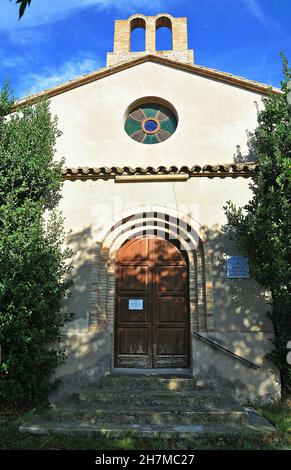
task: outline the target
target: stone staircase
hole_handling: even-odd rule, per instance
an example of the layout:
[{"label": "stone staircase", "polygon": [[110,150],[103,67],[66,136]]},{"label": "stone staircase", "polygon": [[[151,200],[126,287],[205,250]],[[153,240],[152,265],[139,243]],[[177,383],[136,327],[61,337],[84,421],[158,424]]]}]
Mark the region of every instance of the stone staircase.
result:
[{"label": "stone staircase", "polygon": [[225,390],[220,392],[208,386],[198,386],[192,376],[176,376],[108,375],[95,384],[88,386],[78,393],[71,396],[65,401],[52,405],[48,408],[36,413],[29,421],[20,426],[20,431],[41,434],[45,434],[49,432],[98,434],[99,432],[119,435],[128,432],[135,432],[144,435],[161,435],[165,437],[172,437],[174,433],[179,436],[200,433],[230,433],[253,432],[257,433],[266,432],[274,432],[274,428],[254,410],[244,408],[237,403]]}]

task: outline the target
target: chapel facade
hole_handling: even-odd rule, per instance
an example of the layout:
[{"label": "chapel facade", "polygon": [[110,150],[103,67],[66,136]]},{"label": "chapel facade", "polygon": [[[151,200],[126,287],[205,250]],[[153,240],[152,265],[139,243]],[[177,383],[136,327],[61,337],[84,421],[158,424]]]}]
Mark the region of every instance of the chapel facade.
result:
[{"label": "chapel facade", "polygon": [[[57,158],[65,157],[64,182],[61,206],[68,234],[68,245],[75,251],[72,294],[63,307],[73,314],[73,319],[65,326],[63,345],[67,351],[67,361],[57,372],[63,379],[62,396],[115,370],[159,372],[187,371],[201,380],[232,388],[240,399],[273,397],[279,393],[278,372],[274,365],[266,362],[264,356],[271,347],[272,325],[267,315],[269,297],[249,275],[247,261],[221,230],[226,221],[224,206],[230,200],[240,207],[251,198],[250,183],[258,170],[246,134],[257,126],[257,104],[268,92],[269,86],[195,64],[193,50],[188,49],[186,18],[175,18],[168,14],[153,16],[136,15],[115,22],[114,49],[107,54],[107,67],[46,91],[51,101],[51,111],[58,116],[59,126],[63,133],[57,143]],[[172,50],[156,51],[156,30],[161,27],[170,28],[172,35]],[[145,28],[145,51],[131,52],[131,33],[136,28]]]}]

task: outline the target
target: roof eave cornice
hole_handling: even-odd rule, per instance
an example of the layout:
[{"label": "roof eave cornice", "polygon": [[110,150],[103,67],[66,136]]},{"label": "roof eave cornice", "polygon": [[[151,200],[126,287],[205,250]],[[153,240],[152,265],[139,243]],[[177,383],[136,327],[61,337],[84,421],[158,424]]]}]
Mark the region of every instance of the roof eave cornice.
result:
[{"label": "roof eave cornice", "polygon": [[17,101],[14,106],[13,111],[24,106],[33,104],[42,98],[51,98],[65,92],[98,80],[144,63],[148,62],[152,62],[189,72],[212,79],[250,90],[254,92],[266,95],[270,92],[278,94],[284,93],[279,89],[272,86],[220,71],[195,64],[193,65],[180,62],[152,54],[149,54],[124,63],[109,67],[102,68],[78,78],[73,79],[68,82],[64,83]]}]

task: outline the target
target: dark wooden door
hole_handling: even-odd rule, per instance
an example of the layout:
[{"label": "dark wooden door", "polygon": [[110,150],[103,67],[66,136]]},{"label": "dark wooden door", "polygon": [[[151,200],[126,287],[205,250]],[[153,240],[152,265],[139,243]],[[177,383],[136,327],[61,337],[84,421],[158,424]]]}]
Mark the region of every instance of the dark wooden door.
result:
[{"label": "dark wooden door", "polygon": [[174,244],[166,240],[156,237],[142,237],[128,241],[122,246],[117,255],[115,347],[115,367],[156,368],[187,367],[189,363],[189,318],[188,285],[188,269],[186,260]]}]

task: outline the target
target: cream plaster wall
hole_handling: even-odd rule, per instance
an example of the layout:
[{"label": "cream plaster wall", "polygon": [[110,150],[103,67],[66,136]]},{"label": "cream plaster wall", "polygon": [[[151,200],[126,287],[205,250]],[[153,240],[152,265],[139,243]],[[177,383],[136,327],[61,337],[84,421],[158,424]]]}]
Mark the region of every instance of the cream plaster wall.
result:
[{"label": "cream plaster wall", "polygon": [[65,216],[65,230],[73,232],[70,236],[70,244],[76,253],[74,261],[76,276],[72,296],[70,300],[70,308],[75,310],[76,318],[84,318],[89,307],[90,269],[92,262],[91,251],[97,242],[102,243],[109,221],[118,219],[118,215],[127,209],[129,210],[157,204],[166,208],[173,208],[190,215],[207,234],[212,254],[212,271],[211,275],[214,289],[214,312],[215,330],[220,331],[272,331],[271,323],[265,314],[267,307],[265,296],[253,280],[226,280],[225,256],[239,254],[234,246],[221,232],[220,227],[226,222],[223,206],[229,198],[239,205],[245,204],[249,196],[249,180],[241,178],[234,179],[228,178],[223,179],[193,178],[186,182],[174,183],[116,183],[112,180],[108,181],[68,181],[64,183],[63,197],[60,208]]},{"label": "cream plaster wall", "polygon": [[[120,166],[129,165],[133,166],[184,165],[233,162],[233,157],[236,152],[236,146],[240,144],[242,155],[248,154],[246,131],[253,130],[256,124],[256,111],[255,102],[260,102],[261,97],[256,93],[210,79],[155,63],[147,62],[97,81],[56,96],[51,99],[51,110],[59,116],[59,126],[63,132],[57,147],[59,157],[65,156],[67,166]],[[148,96],[160,97],[172,103],[178,113],[179,121],[175,134],[163,144],[143,145],[128,138],[123,128],[125,114],[129,105],[139,98]]]},{"label": "cream plaster wall", "polygon": [[209,333],[205,332],[203,335],[229,349],[259,366],[259,369],[251,368],[245,364],[234,359],[227,354],[210,346],[210,345],[198,339],[193,334],[192,343],[193,365],[194,375],[198,378],[199,382],[210,384],[220,390],[224,388],[230,389],[239,401],[243,403],[259,400],[266,401],[275,399],[280,396],[280,380],[277,368],[269,362],[264,361],[264,356],[271,348],[271,344],[269,340],[269,334],[264,333],[238,332],[217,332]]},{"label": "cream plaster wall", "polygon": [[[266,315],[268,307],[264,294],[253,280],[226,280],[225,256],[238,253],[235,247],[221,232],[221,226],[226,222],[223,207],[228,199],[241,206],[250,199],[249,179],[216,178],[192,178],[186,182],[168,183],[116,183],[112,180],[84,181],[65,181],[60,207],[65,217],[65,228],[69,233],[69,244],[75,251],[73,262],[75,268],[72,295],[65,307],[75,314],[74,321],[67,325],[64,340],[68,353],[68,361],[57,373],[67,377],[68,391],[72,390],[73,384],[81,386],[86,381],[95,380],[98,375],[110,370],[112,349],[112,332],[108,331],[103,321],[106,301],[106,290],[112,289],[103,275],[95,282],[97,268],[96,247],[102,244],[106,230],[112,220],[120,220],[125,210],[136,212],[150,205],[171,208],[193,217],[197,229],[206,233],[209,245],[207,255],[210,259],[214,303],[213,312],[215,334],[233,349],[240,343],[241,352],[251,360],[262,361],[268,338],[272,335],[272,326]],[[240,88],[157,64],[147,62],[103,79],[51,98],[51,111],[59,117],[59,126],[63,133],[57,144],[57,157],[65,157],[67,166],[131,166],[186,165],[233,162],[237,144],[244,156],[248,155],[247,133],[256,127],[256,102],[260,102],[261,96]],[[179,121],[176,133],[164,143],[155,145],[144,145],[131,140],[124,131],[123,126],[126,109],[134,101],[145,96],[155,96],[169,101],[177,110]],[[244,367],[192,340],[193,370],[204,371],[198,366],[205,354],[204,370],[211,369],[223,379],[239,383],[254,396],[256,387],[258,397],[273,393],[276,388],[275,381],[268,372],[268,365],[263,365],[263,371],[255,375],[253,370],[245,372]],[[89,327],[89,318],[92,306],[102,304],[100,319],[96,318],[97,329],[93,332]]]}]

